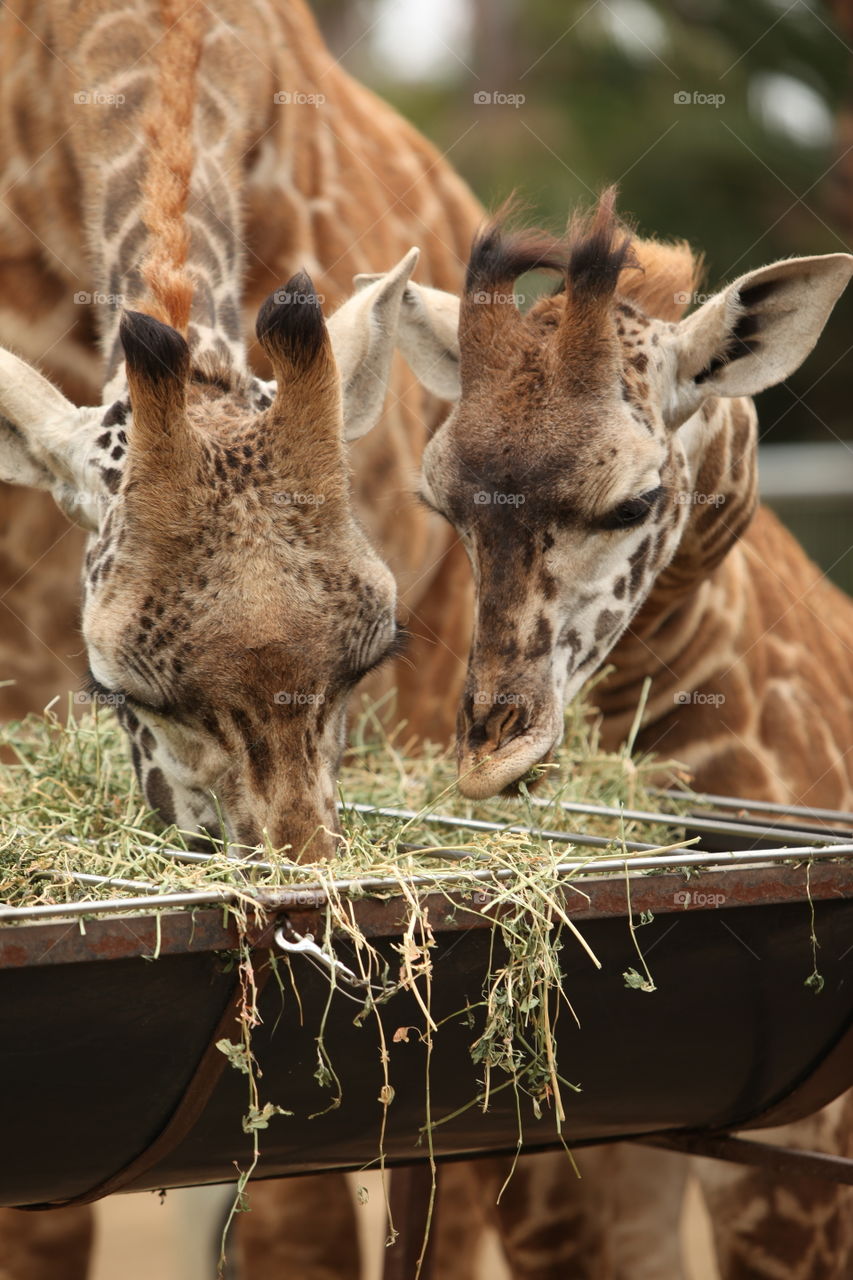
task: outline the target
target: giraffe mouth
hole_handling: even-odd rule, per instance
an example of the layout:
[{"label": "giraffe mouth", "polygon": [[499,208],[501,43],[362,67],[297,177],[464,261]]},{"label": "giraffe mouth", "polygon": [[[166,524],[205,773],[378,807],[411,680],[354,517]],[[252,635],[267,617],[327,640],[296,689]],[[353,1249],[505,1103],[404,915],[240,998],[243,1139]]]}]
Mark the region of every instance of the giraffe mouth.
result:
[{"label": "giraffe mouth", "polygon": [[530,768],[526,774],[507,784],[499,793],[502,798],[519,798],[522,794],[522,784],[528,793],[532,793],[540,789],[543,784],[553,771],[547,770],[539,770],[539,766],[550,764],[555,759],[555,748],[551,748],[535,765]]},{"label": "giraffe mouth", "polygon": [[497,795],[508,797],[519,796],[522,782],[529,791],[539,786],[550,771],[538,772],[537,767],[552,761],[561,737],[562,721],[556,725],[537,728],[516,737],[502,746],[489,750],[489,743],[472,751],[466,744],[461,744],[458,756],[458,789],[466,798],[478,800],[488,799]]}]

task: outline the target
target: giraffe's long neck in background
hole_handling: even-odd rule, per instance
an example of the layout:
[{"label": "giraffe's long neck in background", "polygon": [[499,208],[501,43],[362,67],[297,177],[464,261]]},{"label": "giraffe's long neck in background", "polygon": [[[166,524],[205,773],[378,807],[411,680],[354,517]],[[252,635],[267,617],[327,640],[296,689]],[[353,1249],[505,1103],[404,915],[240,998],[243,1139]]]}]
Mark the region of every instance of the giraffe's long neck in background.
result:
[{"label": "giraffe's long neck in background", "polygon": [[[228,81],[247,69],[234,65],[234,38],[223,22],[190,0],[134,0],[122,8],[107,7],[94,21],[90,13],[79,19],[79,39],[70,38],[68,57],[89,101],[80,103],[81,120],[74,140],[81,162],[101,340],[108,386],[121,371],[118,322],[123,307],[151,310],[185,330],[197,364],[210,370],[244,368],[245,357],[241,336],[240,295],[243,264],[241,213],[242,154],[246,147],[246,126],[233,106]],[[163,297],[173,299],[172,314],[163,302]],[[161,283],[152,292],[152,277]]]},{"label": "giraffe's long neck in background", "polygon": [[745,570],[744,553],[739,541],[751,522],[757,502],[757,458],[756,415],[751,401],[722,399],[709,402],[686,431],[694,434],[693,444],[703,435],[702,461],[695,472],[690,517],[675,556],[658,578],[652,592],[607,661],[617,669],[596,690],[595,699],[604,714],[607,738],[618,741],[629,729],[646,680],[651,680],[643,724],[650,724],[671,712],[679,697],[691,696],[730,661],[736,637],[743,625]]}]

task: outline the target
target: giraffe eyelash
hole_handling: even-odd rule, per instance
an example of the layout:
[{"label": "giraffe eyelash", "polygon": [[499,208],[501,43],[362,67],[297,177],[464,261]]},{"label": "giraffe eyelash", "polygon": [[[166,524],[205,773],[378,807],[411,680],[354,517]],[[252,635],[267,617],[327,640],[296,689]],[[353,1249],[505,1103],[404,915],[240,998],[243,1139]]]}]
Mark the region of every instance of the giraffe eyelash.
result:
[{"label": "giraffe eyelash", "polygon": [[81,685],[81,693],[93,701],[100,700],[105,700],[116,695],[117,691],[108,689],[96,679],[90,669],[86,674]]},{"label": "giraffe eyelash", "polygon": [[664,493],[664,487],[660,484],[658,487],[634,498],[627,499],[620,503],[599,521],[599,528],[611,531],[636,527],[643,523]]},{"label": "giraffe eyelash", "polygon": [[404,627],[398,624],[394,637],[384,651],[373,661],[365,667],[351,675],[350,680],[353,685],[358,683],[367,676],[379,668],[402,654],[407,646],[412,634]]},{"label": "giraffe eyelash", "polygon": [[148,710],[153,710],[148,705],[121,689],[109,689],[96,679],[90,670],[88,671],[81,685],[81,692],[86,699],[98,705],[107,705],[111,706],[126,705],[134,706]]}]

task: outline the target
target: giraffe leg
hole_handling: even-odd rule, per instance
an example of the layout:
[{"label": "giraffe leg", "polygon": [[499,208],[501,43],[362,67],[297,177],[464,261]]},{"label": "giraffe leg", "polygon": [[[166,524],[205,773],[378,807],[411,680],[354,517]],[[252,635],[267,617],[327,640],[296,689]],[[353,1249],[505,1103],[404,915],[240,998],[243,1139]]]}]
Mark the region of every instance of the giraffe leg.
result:
[{"label": "giraffe leg", "polygon": [[[809,1178],[780,1178],[766,1171],[698,1158],[694,1163],[711,1216],[722,1280],[848,1280],[853,1273],[853,1195],[848,1188]],[[803,1122],[754,1134],[762,1140],[853,1157],[853,1091]]]},{"label": "giraffe leg", "polygon": [[237,1259],[240,1280],[359,1280],[361,1272],[355,1206],[344,1174],[324,1174],[250,1184],[248,1191],[250,1211],[237,1216],[231,1250]]},{"label": "giraffe leg", "polygon": [[0,1209],[0,1280],[86,1280],[94,1229],[93,1213],[90,1206],[76,1206],[35,1213],[26,1213],[13,1209]]},{"label": "giraffe leg", "polygon": [[449,1163],[439,1166],[435,1215],[433,1227],[434,1237],[433,1267],[435,1276],[442,1280],[472,1280],[478,1273],[476,1269],[481,1242],[488,1223],[484,1199],[480,1186],[478,1162]]},{"label": "giraffe leg", "polygon": [[548,1153],[522,1157],[498,1205],[494,1202],[512,1164],[506,1159],[479,1162],[484,1196],[491,1207],[513,1280],[681,1280],[683,1272],[679,1232],[687,1163],[682,1157],[620,1144],[576,1152],[579,1180],[564,1153]]}]

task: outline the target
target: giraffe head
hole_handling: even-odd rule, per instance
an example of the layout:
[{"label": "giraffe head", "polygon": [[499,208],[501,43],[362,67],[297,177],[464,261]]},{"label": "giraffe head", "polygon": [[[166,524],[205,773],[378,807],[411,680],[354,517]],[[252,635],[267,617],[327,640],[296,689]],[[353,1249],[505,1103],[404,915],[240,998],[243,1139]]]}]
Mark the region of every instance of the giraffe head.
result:
[{"label": "giraffe head", "polygon": [[0,477],[49,489],[68,514],[91,530],[84,579],[83,629],[95,695],[116,705],[144,793],[164,822],[177,822],[184,830],[222,833],[244,845],[290,845],[294,856],[320,857],[335,851],[335,776],[343,744],[347,695],[396,646],[395,583],[353,517],[344,442],[364,433],[380,417],[393,353],[400,298],[417,255],[414,250],[394,271],[347,303],[326,324],[309,278],[300,274],[266,301],[257,316],[257,336],[276,373],[274,383],[262,383],[224,365],[217,374],[194,359],[178,331],[144,313],[126,312],[120,325],[127,390],[112,405],[77,410],[35,370],[8,352],[0,352]]},{"label": "giraffe head", "polygon": [[[716,398],[749,396],[786,378],[809,353],[853,269],[853,257],[843,254],[784,261],[745,275],[681,320],[696,265],[686,247],[635,241],[615,220],[609,192],[591,219],[574,223],[565,242],[505,231],[498,221],[474,242],[462,301],[410,283],[404,298],[399,345],[424,384],[458,404],[424,450],[422,497],[454,525],[471,558],[477,593],[475,626],[464,697],[457,722],[460,787],[466,795],[482,798],[513,786],[532,766],[548,758],[561,738],[564,705],[606,658],[680,545],[708,438],[709,409]],[[562,278],[560,289],[521,314],[512,291],[517,277],[537,266],[557,270]]]}]

